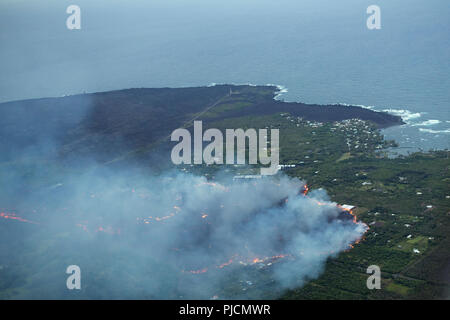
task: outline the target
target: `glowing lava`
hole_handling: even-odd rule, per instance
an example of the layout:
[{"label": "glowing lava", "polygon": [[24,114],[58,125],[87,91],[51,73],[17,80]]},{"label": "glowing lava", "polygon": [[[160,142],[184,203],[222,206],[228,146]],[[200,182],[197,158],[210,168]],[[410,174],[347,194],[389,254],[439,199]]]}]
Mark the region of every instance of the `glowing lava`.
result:
[{"label": "glowing lava", "polygon": [[304,190],[303,189],[302,193],[305,197],[308,193],[309,191],[309,188],[307,184],[306,184],[303,186]]},{"label": "glowing lava", "polygon": [[40,224],[36,222],[35,222],[25,219],[22,218],[13,213],[10,213],[0,212],[0,217],[5,219],[9,219],[18,221],[33,224]]}]

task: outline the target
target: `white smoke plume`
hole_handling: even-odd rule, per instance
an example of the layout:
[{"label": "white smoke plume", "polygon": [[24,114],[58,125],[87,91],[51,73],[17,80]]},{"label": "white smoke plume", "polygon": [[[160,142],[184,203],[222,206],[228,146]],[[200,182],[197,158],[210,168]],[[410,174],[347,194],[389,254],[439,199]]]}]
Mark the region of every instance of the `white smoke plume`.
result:
[{"label": "white smoke plume", "polygon": [[[201,176],[172,172],[155,176],[144,175],[139,171],[99,169],[82,174],[66,176],[65,180],[30,196],[22,195],[20,203],[15,209],[16,215],[37,224],[9,220],[7,242],[19,241],[18,249],[2,249],[3,255],[7,255],[10,264],[27,265],[20,273],[10,272],[24,282],[17,294],[11,294],[11,298],[122,298],[126,299],[201,298],[246,298],[245,292],[225,289],[230,282],[240,283],[262,272],[272,287],[280,290],[296,287],[320,275],[327,259],[348,248],[350,244],[360,239],[366,230],[366,226],[342,215],[342,210],[329,201],[324,191],[312,192],[306,196],[300,192],[304,183],[286,176],[238,182],[223,176],[212,182]],[[72,264],[79,265],[82,271],[83,289],[76,294],[65,289],[65,268]],[[27,225],[27,229],[14,229],[13,224]]]}]

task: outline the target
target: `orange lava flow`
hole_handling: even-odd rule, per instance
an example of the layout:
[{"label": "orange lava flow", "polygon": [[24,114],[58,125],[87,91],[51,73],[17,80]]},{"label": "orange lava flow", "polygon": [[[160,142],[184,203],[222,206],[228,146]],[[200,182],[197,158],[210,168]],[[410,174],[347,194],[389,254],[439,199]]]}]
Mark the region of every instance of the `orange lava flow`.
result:
[{"label": "orange lava flow", "polygon": [[233,263],[233,259],[230,259],[230,260],[218,266],[217,267],[217,268],[222,269],[227,266],[232,264]]},{"label": "orange lava flow", "polygon": [[[359,222],[358,222],[356,214],[350,209],[342,207],[341,205],[337,205],[340,209],[349,213],[353,218],[353,222],[354,224],[358,224]],[[363,235],[361,238],[350,244],[349,245],[349,249],[353,249],[355,245],[359,244],[365,238]],[[307,184],[304,185],[304,189],[302,192],[303,195],[306,196],[310,190]],[[370,229],[368,225],[364,223],[361,222],[366,228],[366,232]],[[327,203],[322,203],[318,201],[315,202],[319,205],[327,205]]]},{"label": "orange lava flow", "polygon": [[14,220],[22,222],[34,224],[38,224],[39,223],[35,222],[19,217],[15,214],[14,213],[10,213],[0,212],[0,216],[1,218]]},{"label": "orange lava flow", "polygon": [[[358,223],[357,217],[355,213],[350,209],[343,208],[342,206],[338,205],[339,208],[349,213],[353,218],[353,223],[356,224]],[[349,244],[349,250],[352,249],[363,240],[364,240],[365,237],[363,235],[362,237],[353,242],[354,243]],[[366,228],[366,233],[370,228],[367,224],[363,223]]]},{"label": "orange lava flow", "polygon": [[308,193],[309,191],[309,188],[307,184],[304,185],[304,191],[303,189],[302,193],[305,197]]}]

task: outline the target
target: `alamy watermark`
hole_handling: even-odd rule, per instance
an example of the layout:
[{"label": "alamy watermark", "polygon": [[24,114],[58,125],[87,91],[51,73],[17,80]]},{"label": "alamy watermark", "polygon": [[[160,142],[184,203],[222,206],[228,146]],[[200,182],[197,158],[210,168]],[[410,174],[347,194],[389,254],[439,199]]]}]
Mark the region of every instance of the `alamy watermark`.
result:
[{"label": "alamy watermark", "polygon": [[[279,129],[270,129],[270,146],[268,142],[268,129],[262,129],[258,130],[252,129],[225,129],[225,161],[224,158],[224,137],[222,132],[218,129],[213,128],[206,130],[203,134],[202,121],[194,121],[194,137],[192,138],[189,130],[182,128],[174,130],[171,136],[171,141],[178,141],[179,143],[173,147],[171,155],[172,162],[177,165],[182,164],[192,164],[192,141],[193,139],[193,163],[198,165],[205,164],[209,165],[216,164],[225,164],[229,165],[236,164],[244,165],[242,164],[269,166],[260,168],[261,175],[273,175],[277,173],[279,162]],[[210,142],[207,146],[203,149],[204,142]],[[248,149],[248,163],[246,163],[247,154]]]},{"label": "alamy watermark", "polygon": [[[66,21],[66,25],[69,30],[81,30],[81,8],[77,5],[71,5],[66,8],[66,13],[70,15]],[[367,8],[366,13],[370,15],[367,19],[366,23],[368,30],[377,30],[381,29],[381,10],[379,6],[375,5],[371,5]]]},{"label": "alamy watermark", "polygon": [[370,30],[381,29],[381,10],[379,6],[375,5],[372,5],[367,8],[366,12],[370,15],[367,20],[366,24],[368,29]]},{"label": "alamy watermark", "polygon": [[66,23],[66,25],[69,30],[80,30],[81,28],[81,10],[79,6],[75,5],[71,5],[66,9],[66,13],[71,15],[67,18]]},{"label": "alamy watermark", "polygon": [[81,270],[79,266],[75,265],[71,265],[67,267],[66,272],[66,273],[71,275],[67,278],[66,283],[67,289],[72,290],[76,289],[77,290],[81,290]]},{"label": "alamy watermark", "polygon": [[376,265],[372,265],[367,268],[366,273],[371,274],[368,278],[366,282],[367,288],[370,290],[377,289],[381,289],[381,270],[379,266]]}]

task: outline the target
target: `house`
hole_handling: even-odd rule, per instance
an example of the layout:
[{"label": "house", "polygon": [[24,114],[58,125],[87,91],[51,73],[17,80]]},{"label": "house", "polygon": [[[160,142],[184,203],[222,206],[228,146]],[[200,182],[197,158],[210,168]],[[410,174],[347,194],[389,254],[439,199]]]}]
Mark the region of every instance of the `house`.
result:
[{"label": "house", "polygon": [[351,211],[357,208],[355,207],[357,206],[349,205],[343,204],[345,205],[341,205],[341,209],[342,208],[347,211]]}]

